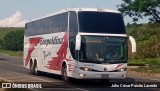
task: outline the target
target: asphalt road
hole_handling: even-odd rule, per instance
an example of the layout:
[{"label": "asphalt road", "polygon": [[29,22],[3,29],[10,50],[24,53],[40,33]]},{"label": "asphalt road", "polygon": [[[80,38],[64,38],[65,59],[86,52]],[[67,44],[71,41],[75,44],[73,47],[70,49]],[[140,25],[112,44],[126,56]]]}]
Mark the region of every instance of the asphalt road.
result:
[{"label": "asphalt road", "polygon": [[129,81],[129,84],[136,83],[144,84],[144,82],[154,82],[149,84],[159,84],[156,82],[159,82],[160,84],[160,79],[149,78],[141,77],[136,77],[130,76],[125,79],[113,80],[108,84],[103,84],[99,82],[101,81],[95,80],[74,80],[69,83],[64,82],[62,81],[60,76],[52,74],[44,74],[40,76],[31,75],[29,72],[29,70],[23,67],[23,62],[21,57],[16,57],[0,54],[0,79],[4,79],[8,81],[9,82],[22,82],[33,83],[31,82],[41,83],[42,85],[42,87],[46,87],[47,88],[36,89],[32,89],[30,90],[39,91],[117,91],[115,90],[122,91],[160,91],[160,88],[121,88],[112,88],[109,86],[119,83],[123,85],[125,84],[127,85]]}]

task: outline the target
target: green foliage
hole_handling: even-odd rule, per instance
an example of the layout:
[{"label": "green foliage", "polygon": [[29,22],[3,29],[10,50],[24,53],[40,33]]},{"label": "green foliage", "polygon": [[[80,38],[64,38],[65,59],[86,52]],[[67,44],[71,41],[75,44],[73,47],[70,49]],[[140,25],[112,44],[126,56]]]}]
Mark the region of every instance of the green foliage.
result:
[{"label": "green foliage", "polygon": [[158,67],[159,66],[160,68],[160,58],[155,58],[157,59],[147,59],[145,60],[147,64],[151,65],[149,66]]},{"label": "green foliage", "polygon": [[150,73],[160,73],[160,67],[148,67],[150,68],[142,67],[138,67],[140,68],[132,69],[132,71],[143,72],[144,72],[147,73],[145,72]]},{"label": "green foliage", "polygon": [[127,15],[133,18],[133,22],[137,22],[139,18],[142,18],[148,16],[151,18],[149,20],[152,22],[159,22],[160,24],[160,14],[159,16],[160,10],[159,12],[160,8],[160,0],[121,0],[124,2],[120,5],[118,5],[119,11],[123,13],[122,14],[125,16]]},{"label": "green foliage", "polygon": [[5,38],[4,36],[3,48],[5,49],[14,51],[23,50],[23,39],[24,31],[22,30],[15,30],[17,31],[12,31],[6,34]]},{"label": "green foliage", "polygon": [[147,58],[145,59],[140,59],[134,60],[136,59],[130,60],[128,61],[128,65],[140,65],[138,66],[142,65],[143,65],[143,66],[148,64],[149,66],[154,67],[160,67],[160,58]]},{"label": "green foliage", "polygon": [[11,32],[12,31],[20,30],[24,30],[24,28],[12,28],[0,27],[0,39],[2,39],[3,41],[3,39],[7,33]]},{"label": "green foliage", "polygon": [[23,51],[14,51],[8,50],[0,49],[0,53],[6,54],[12,56],[21,56],[22,58],[23,54]]},{"label": "green foliage", "polygon": [[0,50],[2,47],[3,41],[4,40],[0,39]]},{"label": "green foliage", "polygon": [[139,60],[129,60],[128,63],[129,66],[143,66],[147,63],[141,59],[137,59]]},{"label": "green foliage", "polygon": [[[129,35],[133,36],[136,40],[137,46],[137,52],[135,56],[136,56],[140,58],[155,58],[160,57],[160,27],[159,29],[160,24],[158,23],[153,23],[155,24],[149,23],[151,24],[145,24],[141,25],[143,24],[135,25],[131,25],[126,28],[127,30],[128,35]],[[129,57],[131,56],[129,53]]]}]

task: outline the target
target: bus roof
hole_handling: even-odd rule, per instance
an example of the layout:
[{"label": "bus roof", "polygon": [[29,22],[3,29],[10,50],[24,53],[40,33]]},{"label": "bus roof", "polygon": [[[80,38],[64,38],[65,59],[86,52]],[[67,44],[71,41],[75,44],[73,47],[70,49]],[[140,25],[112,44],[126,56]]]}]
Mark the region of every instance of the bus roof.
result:
[{"label": "bus roof", "polygon": [[85,11],[91,11],[104,12],[108,12],[117,13],[121,13],[119,11],[110,9],[96,8],[65,8],[67,9],[63,9],[52,13],[48,14],[45,16],[35,19],[31,20],[28,22],[27,23],[41,19],[45,18],[59,14],[70,11],[76,11],[74,12]]}]

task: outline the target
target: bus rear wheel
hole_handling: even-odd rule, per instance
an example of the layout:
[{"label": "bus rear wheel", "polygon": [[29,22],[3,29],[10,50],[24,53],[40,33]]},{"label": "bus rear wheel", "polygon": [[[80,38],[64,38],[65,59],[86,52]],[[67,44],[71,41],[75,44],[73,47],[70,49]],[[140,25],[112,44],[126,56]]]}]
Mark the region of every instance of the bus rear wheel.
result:
[{"label": "bus rear wheel", "polygon": [[34,64],[34,75],[38,75],[36,76],[40,75],[40,72],[38,70],[37,63],[36,61]]},{"label": "bus rear wheel", "polygon": [[34,66],[32,61],[30,61],[30,73],[34,75]]},{"label": "bus rear wheel", "polygon": [[62,73],[61,71],[62,77],[62,78],[65,82],[69,82],[69,78],[67,72],[67,66],[65,64],[62,68]]}]

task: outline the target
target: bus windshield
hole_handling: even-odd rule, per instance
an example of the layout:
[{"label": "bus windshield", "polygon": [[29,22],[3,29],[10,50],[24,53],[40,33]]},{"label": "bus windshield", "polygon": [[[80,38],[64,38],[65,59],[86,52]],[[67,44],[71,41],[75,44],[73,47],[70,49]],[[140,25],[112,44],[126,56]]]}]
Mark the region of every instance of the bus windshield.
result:
[{"label": "bus windshield", "polygon": [[120,34],[125,34],[126,32],[125,33],[125,28],[122,15],[119,13],[106,12],[102,12],[86,11],[81,11],[79,12],[78,13],[79,26],[79,30],[80,32],[95,33],[105,33]]},{"label": "bus windshield", "polygon": [[127,50],[128,52],[127,47],[127,38],[125,37],[114,37],[108,36],[110,37],[94,36],[82,36],[82,40],[81,49],[79,53],[79,59],[80,57],[79,61],[82,62],[99,63],[126,63],[127,61],[127,54],[128,56]]}]

